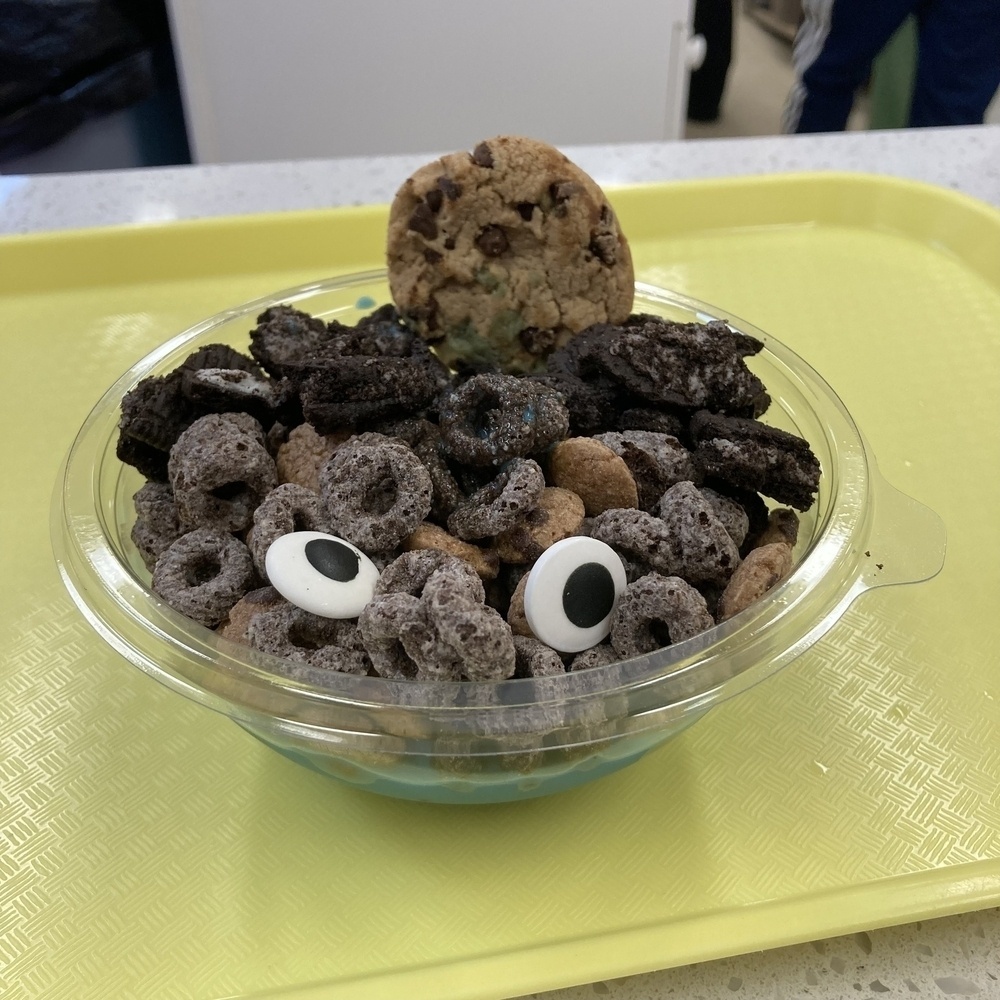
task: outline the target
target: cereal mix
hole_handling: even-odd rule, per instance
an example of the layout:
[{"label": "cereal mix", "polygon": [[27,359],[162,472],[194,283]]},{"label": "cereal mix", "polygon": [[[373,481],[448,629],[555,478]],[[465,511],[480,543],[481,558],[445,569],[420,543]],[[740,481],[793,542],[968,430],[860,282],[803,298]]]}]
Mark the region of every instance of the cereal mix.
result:
[{"label": "cereal mix", "polygon": [[123,400],[116,453],[147,480],[135,495],[132,537],[160,598],[195,622],[288,662],[286,673],[332,671],[397,679],[471,681],[539,678],[606,665],[688,639],[744,611],[792,571],[799,515],[815,501],[821,468],[806,440],[762,422],[771,398],[746,363],[764,344],[722,322],[682,323],[633,312],[634,277],[628,243],[600,187],[557,150],[535,140],[503,135],[425,165],[402,185],[391,208],[387,242],[390,301],[352,325],[318,318],[289,305],[271,307],[258,316],[245,353],[220,343],[199,349],[172,372],[141,381]]}]

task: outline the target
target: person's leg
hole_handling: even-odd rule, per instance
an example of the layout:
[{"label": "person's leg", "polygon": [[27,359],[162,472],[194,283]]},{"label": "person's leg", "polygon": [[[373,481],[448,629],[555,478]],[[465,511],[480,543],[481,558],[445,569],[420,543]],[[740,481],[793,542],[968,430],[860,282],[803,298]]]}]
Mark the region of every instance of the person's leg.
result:
[{"label": "person's leg", "polygon": [[795,72],[795,79],[783,109],[782,118],[782,128],[784,132],[795,132],[799,121],[806,92],[802,82],[802,74],[815,60],[822,49],[830,29],[830,18],[833,0],[802,0],[802,20],[794,39],[792,51],[792,61]]},{"label": "person's leg", "polygon": [[1000,85],[1000,2],[996,0],[928,0],[919,11],[919,44],[917,70],[909,123],[912,127],[981,124],[986,109]]},{"label": "person's leg", "polygon": [[703,64],[691,73],[688,98],[687,117],[696,121],[705,122],[713,121],[718,117],[726,79],[731,64],[733,33],[733,0],[695,0],[692,31],[703,36],[706,42],[706,52]]},{"label": "person's leg", "polygon": [[796,44],[797,54],[794,58],[800,86],[791,95],[785,118],[785,130],[800,133],[811,132],[842,131],[845,127],[858,89],[869,77],[872,61],[919,0],[833,0],[824,26],[822,18],[814,24],[808,46]]}]

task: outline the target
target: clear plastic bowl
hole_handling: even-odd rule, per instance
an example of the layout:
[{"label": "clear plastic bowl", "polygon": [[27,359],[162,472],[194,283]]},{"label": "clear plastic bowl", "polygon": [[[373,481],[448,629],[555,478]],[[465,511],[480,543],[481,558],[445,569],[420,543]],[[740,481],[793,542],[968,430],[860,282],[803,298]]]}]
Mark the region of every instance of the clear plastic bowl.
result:
[{"label": "clear plastic bowl", "polygon": [[635,309],[685,322],[719,319],[764,341],[766,348],[749,362],[774,398],[764,420],[808,439],[823,468],[817,502],[802,519],[794,572],[752,607],[698,637],[628,661],[552,678],[480,683],[413,682],[315,672],[303,678],[300,664],[292,677],[287,662],[230,642],[172,610],[149,589],[149,575],[128,536],[134,516],[130,498],[143,482],[137,471],[120,463],[115,454],[121,398],[144,377],[168,372],[202,344],[222,341],[244,351],[256,316],[271,304],[290,303],[320,317],[352,322],[389,298],[385,274],[381,270],[309,284],[235,307],[186,330],[139,361],[104,394],[85,421],[63,465],[54,496],[51,527],[54,552],[65,586],[86,618],[113,650],[168,687],[226,716],[286,757],[352,785],[395,797],[450,803],[479,803],[513,800],[557,792],[619,770],[691,725],[712,707],[776,673],[831,629],[857,597],[871,588],[926,580],[938,572],[944,559],[945,531],[937,515],[892,488],[881,478],[867,444],[836,393],[803,360],[760,330],[692,299],[637,283]]}]

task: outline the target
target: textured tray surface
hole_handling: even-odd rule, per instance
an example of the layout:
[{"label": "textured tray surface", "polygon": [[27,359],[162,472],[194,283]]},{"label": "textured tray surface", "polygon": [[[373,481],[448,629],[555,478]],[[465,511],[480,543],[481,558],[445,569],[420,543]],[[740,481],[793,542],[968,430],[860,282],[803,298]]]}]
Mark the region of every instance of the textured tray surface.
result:
[{"label": "textured tray surface", "polygon": [[299,997],[500,997],[1000,903],[1000,635],[994,606],[1000,594],[1000,527],[995,512],[1000,454],[1000,215],[946,191],[870,177],[800,176],[622,189],[612,196],[632,241],[639,277],[704,299],[767,330],[809,360],[836,389],[868,436],[887,480],[940,513],[950,533],[945,570],[930,583],[867,594],[825,640],[773,679],[715,710],[686,733],[619,774],[561,796],[494,808],[423,806],[369,796],[299,768],[263,747],[229,721],[164,690],[105,648],[65,597],[51,559],[46,516],[58,464],[93,401],[131,362],[190,323],[237,302],[309,279],[380,265],[384,210],[349,210],[0,240],[0,312],[9,356],[2,373],[7,485],[3,495],[0,662],[0,993],[12,998],[292,996]]}]

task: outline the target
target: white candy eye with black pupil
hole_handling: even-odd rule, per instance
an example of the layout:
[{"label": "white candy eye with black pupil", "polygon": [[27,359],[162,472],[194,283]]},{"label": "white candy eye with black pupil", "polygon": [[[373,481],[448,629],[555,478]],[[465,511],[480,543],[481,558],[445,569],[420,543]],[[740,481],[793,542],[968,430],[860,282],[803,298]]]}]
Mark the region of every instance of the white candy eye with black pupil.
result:
[{"label": "white candy eye with black pupil", "polygon": [[297,531],[280,536],[269,547],[265,556],[265,571],[271,585],[290,602],[316,615],[336,619],[356,618],[370,600],[379,577],[379,571],[365,553],[348,542],[335,536],[315,531]]},{"label": "white candy eye with black pupil", "polygon": [[536,637],[558,651],[568,653],[584,651],[602,641],[610,632],[612,616],[618,600],[627,583],[624,568],[619,557],[609,545],[588,537],[576,536],[556,542],[540,556],[529,573],[524,592],[524,611],[529,626]]}]

